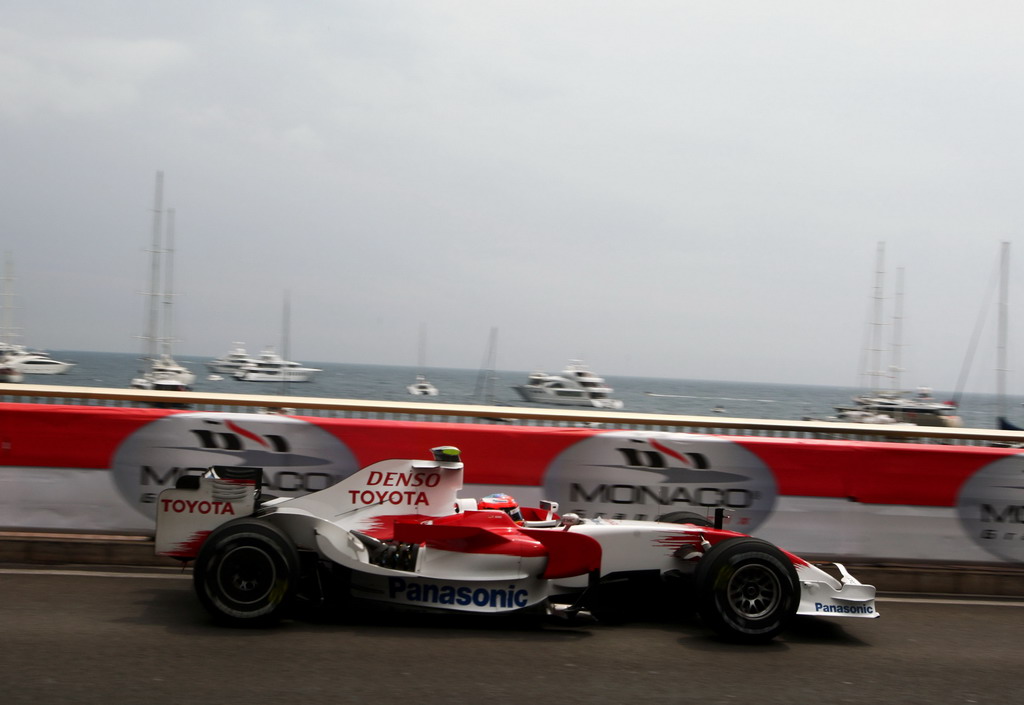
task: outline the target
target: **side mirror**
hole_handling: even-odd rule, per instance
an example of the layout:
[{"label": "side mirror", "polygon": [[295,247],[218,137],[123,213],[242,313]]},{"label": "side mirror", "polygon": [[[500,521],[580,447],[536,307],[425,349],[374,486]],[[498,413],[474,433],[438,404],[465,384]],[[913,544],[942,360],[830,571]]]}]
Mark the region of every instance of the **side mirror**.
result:
[{"label": "side mirror", "polygon": [[547,512],[546,520],[552,520],[557,512],[559,505],[557,502],[546,500],[541,500],[539,504],[540,509]]}]

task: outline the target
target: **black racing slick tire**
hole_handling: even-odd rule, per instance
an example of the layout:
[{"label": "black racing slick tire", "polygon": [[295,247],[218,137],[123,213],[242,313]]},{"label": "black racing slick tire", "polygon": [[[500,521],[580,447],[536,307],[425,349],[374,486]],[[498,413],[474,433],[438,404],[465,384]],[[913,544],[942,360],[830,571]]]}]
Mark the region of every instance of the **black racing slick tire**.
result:
[{"label": "black racing slick tire", "polygon": [[763,540],[746,537],[738,537],[723,541],[713,547],[699,562],[695,575],[699,616],[703,621],[721,636],[729,640],[747,643],[764,643],[776,637],[788,624],[796,612],[799,601],[799,583],[793,563],[780,549]]},{"label": "black racing slick tire", "polygon": [[274,525],[258,519],[242,518],[223,525],[214,530],[203,545],[196,560],[193,573],[194,585],[199,601],[217,621],[234,626],[265,626],[275,622],[285,615],[294,598],[299,574],[299,559],[297,550],[287,535]]},{"label": "black racing slick tire", "polygon": [[666,523],[687,524],[691,524],[696,526],[709,527],[713,527],[713,522],[705,517],[694,512],[682,511],[675,511],[658,516],[655,521]]}]

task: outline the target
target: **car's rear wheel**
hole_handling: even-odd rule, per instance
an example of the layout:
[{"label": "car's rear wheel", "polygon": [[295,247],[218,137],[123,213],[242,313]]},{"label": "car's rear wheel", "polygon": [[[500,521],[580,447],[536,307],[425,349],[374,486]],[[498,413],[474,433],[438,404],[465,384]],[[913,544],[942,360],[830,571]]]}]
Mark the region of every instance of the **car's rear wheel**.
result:
[{"label": "car's rear wheel", "polygon": [[278,620],[283,616],[293,600],[299,572],[298,553],[290,539],[278,527],[258,519],[244,518],[219,526],[210,536],[201,549],[194,568],[194,584],[200,602],[219,621],[238,626],[262,626]]},{"label": "car's rear wheel", "polygon": [[694,512],[682,511],[674,511],[657,517],[655,521],[666,523],[689,524],[706,527],[713,527],[713,522],[706,517]]},{"label": "car's rear wheel", "polygon": [[791,560],[780,550],[771,544],[759,539],[740,537],[719,542],[700,560],[695,575],[699,614],[702,620],[720,635],[731,640],[752,643],[766,642],[778,635],[786,626],[796,611],[799,599],[799,587],[795,569]]}]

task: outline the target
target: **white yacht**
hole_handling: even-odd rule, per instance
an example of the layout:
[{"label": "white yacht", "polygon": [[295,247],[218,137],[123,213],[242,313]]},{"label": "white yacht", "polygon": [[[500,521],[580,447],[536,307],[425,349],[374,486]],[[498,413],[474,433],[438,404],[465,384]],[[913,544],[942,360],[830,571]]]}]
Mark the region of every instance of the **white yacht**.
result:
[{"label": "white yacht", "polygon": [[433,384],[428,381],[424,375],[418,374],[416,377],[415,382],[407,386],[407,390],[410,395],[419,396],[438,396],[438,390]]},{"label": "white yacht", "polygon": [[923,426],[962,427],[963,423],[957,412],[955,403],[938,401],[932,394],[932,389],[920,386],[915,392],[891,391],[875,391],[854,397],[852,405],[835,407],[838,413],[848,419],[856,418],[856,412],[866,412],[870,415],[885,415],[898,422]]},{"label": "white yacht", "polygon": [[180,380],[173,377],[163,378],[143,377],[141,376],[133,379],[131,384],[132,388],[145,390],[165,392],[188,391],[192,391],[191,387],[185,384]]},{"label": "white yacht", "polygon": [[898,421],[890,415],[860,409],[839,407],[836,414],[823,417],[803,416],[804,421],[820,421],[838,423],[861,424],[892,425],[907,426],[914,425]]},{"label": "white yacht", "polygon": [[227,374],[231,375],[238,371],[242,366],[256,361],[247,352],[243,343],[237,341],[233,349],[217,358],[204,363],[211,373]]},{"label": "white yacht", "polygon": [[531,373],[526,384],[513,387],[523,400],[536,403],[581,406],[587,406],[603,409],[622,409],[623,402],[610,396],[614,390],[606,384],[605,380],[591,372],[580,360],[572,360],[559,376],[538,371]]},{"label": "white yacht", "polygon": [[165,353],[156,358],[147,360],[148,366],[140,375],[132,379],[131,388],[152,390],[171,391],[188,391],[190,387],[195,381],[196,375],[186,368],[175,361],[171,355]]},{"label": "white yacht", "polygon": [[301,363],[287,360],[271,349],[264,349],[257,358],[243,365],[234,372],[234,377],[240,381],[261,382],[310,382],[317,372],[323,371],[318,368],[305,367]]},{"label": "white yacht", "polygon": [[16,345],[6,352],[4,359],[4,365],[24,374],[64,374],[74,367],[75,363],[65,362],[54,359],[47,352],[29,350],[23,346]]}]

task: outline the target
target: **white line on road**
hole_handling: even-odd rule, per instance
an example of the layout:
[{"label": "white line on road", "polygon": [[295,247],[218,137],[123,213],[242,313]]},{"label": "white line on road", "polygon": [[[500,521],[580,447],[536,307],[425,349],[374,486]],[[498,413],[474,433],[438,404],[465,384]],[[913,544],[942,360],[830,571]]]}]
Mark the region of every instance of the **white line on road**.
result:
[{"label": "white line on road", "polygon": [[157,579],[191,579],[191,574],[179,573],[146,573],[124,572],[80,570],[56,569],[0,568],[0,574],[15,575],[52,575],[86,577],[140,578]]},{"label": "white line on road", "polygon": [[1009,607],[1024,607],[1024,602],[1017,598],[1007,598],[1006,600],[986,599],[974,597],[965,597],[961,598],[953,597],[904,597],[887,596],[876,598],[877,602],[903,603],[916,604],[961,605],[992,606]]}]

